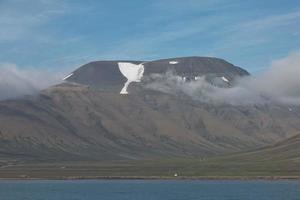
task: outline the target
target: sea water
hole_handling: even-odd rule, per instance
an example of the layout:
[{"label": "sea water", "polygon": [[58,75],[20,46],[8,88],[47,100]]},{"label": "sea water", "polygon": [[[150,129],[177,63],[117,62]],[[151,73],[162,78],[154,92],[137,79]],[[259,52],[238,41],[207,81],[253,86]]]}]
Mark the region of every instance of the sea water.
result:
[{"label": "sea water", "polygon": [[158,180],[85,180],[63,181],[42,181],[30,180],[8,181],[3,181],[0,181],[0,200],[300,200],[300,181],[227,181],[221,181],[217,180],[211,181],[203,181],[181,180],[176,181]]}]

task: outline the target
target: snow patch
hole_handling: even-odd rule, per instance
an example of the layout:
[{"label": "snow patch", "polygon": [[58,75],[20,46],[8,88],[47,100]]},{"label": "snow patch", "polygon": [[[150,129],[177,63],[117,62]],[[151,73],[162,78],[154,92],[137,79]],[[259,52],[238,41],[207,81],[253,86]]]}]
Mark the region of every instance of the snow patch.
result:
[{"label": "snow patch", "polygon": [[73,76],[73,73],[70,74],[62,79],[64,81],[70,77]]},{"label": "snow patch", "polygon": [[193,79],[198,80],[202,77],[198,76],[197,76]]},{"label": "snow patch", "polygon": [[120,94],[128,94],[127,88],[131,82],[140,82],[144,72],[144,68],[143,64],[136,64],[125,62],[119,62],[118,64],[120,72],[124,75],[123,76],[127,78],[127,80],[124,86],[120,92]]},{"label": "snow patch", "polygon": [[225,77],[223,75],[222,79],[223,81],[228,82],[230,81]]},{"label": "snow patch", "polygon": [[175,65],[173,64],[178,64],[178,61],[169,61],[169,64]]}]

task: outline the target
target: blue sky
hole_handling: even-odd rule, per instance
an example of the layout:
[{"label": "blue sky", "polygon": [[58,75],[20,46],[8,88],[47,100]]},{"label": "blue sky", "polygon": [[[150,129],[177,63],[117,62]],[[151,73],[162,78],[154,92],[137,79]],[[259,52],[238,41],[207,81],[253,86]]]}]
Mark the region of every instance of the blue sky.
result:
[{"label": "blue sky", "polygon": [[186,56],[211,56],[223,58],[254,73],[268,67],[273,60],[279,59],[300,50],[300,0],[267,0],[261,1],[247,0],[241,1],[233,0],[106,0],[0,0],[0,63],[14,63],[20,68],[54,69],[71,67],[75,68],[84,63],[95,60],[122,59],[149,60],[171,57]]}]

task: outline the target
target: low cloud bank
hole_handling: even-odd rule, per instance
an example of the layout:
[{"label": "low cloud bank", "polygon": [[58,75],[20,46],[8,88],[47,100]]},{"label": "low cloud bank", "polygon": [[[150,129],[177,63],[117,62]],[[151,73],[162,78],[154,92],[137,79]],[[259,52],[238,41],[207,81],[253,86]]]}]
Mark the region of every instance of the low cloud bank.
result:
[{"label": "low cloud bank", "polygon": [[249,83],[243,83],[246,87],[254,90],[258,93],[264,95],[268,97],[273,98],[273,100],[278,101],[283,103],[300,105],[300,53],[294,53],[285,58],[275,61],[274,61],[269,69],[260,75],[253,77]]},{"label": "low cloud bank", "polygon": [[157,74],[150,77],[153,81],[146,84],[146,88],[168,93],[177,94],[184,94],[189,96],[196,100],[208,103],[224,103],[236,105],[263,104],[271,102],[292,105],[300,105],[300,53],[292,54],[285,58],[280,60],[274,61],[269,69],[258,75],[241,78],[235,81],[232,87],[228,88],[223,88],[217,87],[207,82],[204,76],[195,81],[187,82],[183,81],[181,77],[175,75],[170,72],[163,75]]},{"label": "low cloud bank", "polygon": [[14,98],[25,95],[30,95],[35,94],[41,90],[58,83],[61,82],[61,78],[63,77],[63,73],[54,73],[46,70],[37,70],[29,69],[23,70],[19,68],[13,64],[0,64],[0,100]]},{"label": "low cloud bank", "polygon": [[[199,77],[196,81],[186,82],[180,77],[169,72],[165,74],[153,74],[150,81],[145,86],[146,88],[173,94],[182,94],[187,95],[196,100],[209,103],[223,103],[235,105],[264,104],[272,102],[290,105],[300,105],[300,53],[294,53],[280,60],[274,61],[269,69],[258,75],[240,78],[234,82],[232,87],[226,88],[217,87],[207,82],[205,77]],[[28,69],[24,70],[19,68],[13,64],[0,64],[0,100],[19,97],[18,96],[35,94],[41,90],[53,85],[60,83],[66,73],[62,71],[58,72],[53,72],[49,71]]]}]

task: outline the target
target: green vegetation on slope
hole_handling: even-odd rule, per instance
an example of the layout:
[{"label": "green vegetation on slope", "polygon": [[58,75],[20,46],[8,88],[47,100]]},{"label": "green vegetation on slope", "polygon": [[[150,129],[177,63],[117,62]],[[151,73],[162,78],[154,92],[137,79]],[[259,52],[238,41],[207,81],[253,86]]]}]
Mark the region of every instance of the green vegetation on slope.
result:
[{"label": "green vegetation on slope", "polygon": [[184,177],[196,178],[215,177],[226,177],[230,178],[239,177],[256,177],[261,176],[268,177],[272,176],[277,177],[295,176],[300,177],[300,135],[298,135],[275,145],[257,151],[227,156],[219,157],[208,159],[170,159],[158,160],[136,161],[84,162],[74,162],[44,163],[29,163],[23,164],[2,166],[0,173],[0,178],[91,178],[103,178],[107,177],[132,178],[149,178],[158,177],[166,178],[174,177],[174,174],[178,174],[177,178]]}]

